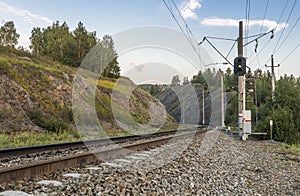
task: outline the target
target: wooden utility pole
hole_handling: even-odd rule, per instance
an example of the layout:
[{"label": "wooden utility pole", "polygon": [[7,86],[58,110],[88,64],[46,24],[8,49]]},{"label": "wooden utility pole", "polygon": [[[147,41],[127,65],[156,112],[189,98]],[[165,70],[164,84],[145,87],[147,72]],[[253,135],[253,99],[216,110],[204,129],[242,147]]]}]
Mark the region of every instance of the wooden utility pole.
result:
[{"label": "wooden utility pole", "polygon": [[271,66],[264,65],[266,66],[264,67],[271,67],[272,77],[272,104],[274,103],[275,99],[275,74],[274,67],[278,67],[281,65],[279,64],[276,66],[274,66],[274,59],[272,54],[271,56]]},{"label": "wooden utility pole", "polygon": [[[245,83],[244,76],[238,76],[238,134],[241,138],[242,134],[241,130],[242,128],[243,122],[243,112],[245,108]],[[238,57],[243,57],[243,23],[241,20],[239,23],[239,28],[238,47]]]}]

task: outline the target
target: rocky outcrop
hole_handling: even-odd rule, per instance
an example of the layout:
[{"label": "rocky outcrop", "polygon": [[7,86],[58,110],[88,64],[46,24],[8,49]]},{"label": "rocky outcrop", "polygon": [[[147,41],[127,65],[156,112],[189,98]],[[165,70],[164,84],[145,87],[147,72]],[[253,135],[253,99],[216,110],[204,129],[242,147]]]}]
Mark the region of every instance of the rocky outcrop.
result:
[{"label": "rocky outcrop", "polygon": [[[73,117],[72,102],[72,93],[74,81],[77,73],[77,69],[67,66],[61,65],[51,61],[31,58],[24,58],[15,56],[11,56],[0,54],[0,132],[7,132],[25,130],[32,130],[41,131],[61,127],[55,127],[65,124],[62,128],[67,128],[74,129],[75,125]],[[99,81],[97,85],[95,100],[95,108],[100,123],[105,128],[119,128],[111,108],[111,95],[116,81],[108,78]],[[159,101],[148,93],[139,88],[135,89],[130,98],[129,110],[131,118],[142,123],[147,123],[150,119],[149,111],[150,103]],[[120,78],[124,81],[120,84],[125,91],[129,86],[135,86],[129,78]],[[167,117],[167,123],[175,123],[171,117]]]}]

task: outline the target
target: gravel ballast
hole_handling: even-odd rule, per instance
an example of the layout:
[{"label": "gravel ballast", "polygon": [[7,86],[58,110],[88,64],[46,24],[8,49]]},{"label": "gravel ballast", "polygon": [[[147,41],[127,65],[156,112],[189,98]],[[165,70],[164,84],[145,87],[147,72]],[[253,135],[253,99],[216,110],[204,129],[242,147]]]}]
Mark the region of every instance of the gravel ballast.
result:
[{"label": "gravel ballast", "polygon": [[[97,163],[79,168],[73,168],[57,172],[38,179],[34,178],[0,185],[0,196],[2,191],[22,191],[29,194],[36,195],[212,195],[300,195],[300,164],[297,160],[290,159],[283,153],[278,143],[269,141],[243,141],[219,131],[211,131],[205,134],[197,135],[187,149],[173,157],[174,148],[179,150],[188,141],[184,139],[175,144],[165,145],[161,147],[147,151],[135,152],[129,155],[104,163]],[[54,180],[61,183],[60,187],[50,184],[46,185],[38,182],[43,180]],[[174,158],[167,161],[169,155]]]}]

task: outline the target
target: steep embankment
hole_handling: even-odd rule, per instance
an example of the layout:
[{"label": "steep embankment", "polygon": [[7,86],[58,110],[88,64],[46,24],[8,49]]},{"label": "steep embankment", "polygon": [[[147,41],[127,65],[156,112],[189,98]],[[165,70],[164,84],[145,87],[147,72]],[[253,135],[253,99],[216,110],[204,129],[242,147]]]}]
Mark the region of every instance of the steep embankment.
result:
[{"label": "steep embankment", "polygon": [[[13,54],[6,54],[4,53],[0,55],[0,132],[5,132],[25,130],[35,130],[39,131],[46,130],[54,131],[60,129],[75,129],[72,108],[72,90],[77,70],[74,68],[57,63],[49,60],[27,57],[23,57]],[[95,100],[95,107],[100,124],[106,129],[119,128],[111,108],[111,93],[116,81],[109,79],[103,79],[98,82]],[[160,104],[158,100],[140,88],[136,88],[130,97],[129,106],[130,115],[124,118],[130,118],[140,123],[146,123],[150,120],[149,108],[153,102]],[[135,86],[128,78],[121,78],[120,86],[124,85],[124,90],[128,85]],[[168,116],[165,126],[174,125],[174,120]]]}]

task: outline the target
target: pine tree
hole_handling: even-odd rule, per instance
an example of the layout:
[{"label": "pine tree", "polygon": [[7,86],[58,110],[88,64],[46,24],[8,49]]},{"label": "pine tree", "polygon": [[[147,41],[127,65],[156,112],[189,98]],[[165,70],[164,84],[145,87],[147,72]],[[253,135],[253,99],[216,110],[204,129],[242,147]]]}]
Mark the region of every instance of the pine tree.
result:
[{"label": "pine tree", "polygon": [[42,32],[40,28],[38,26],[37,28],[33,28],[33,30],[31,32],[31,36],[30,38],[31,42],[30,49],[32,49],[32,53],[37,56],[39,56],[42,52],[44,41],[43,33]]},{"label": "pine tree", "polygon": [[7,46],[16,47],[14,46],[18,44],[18,39],[20,36],[16,31],[16,29],[14,25],[13,21],[7,21],[2,27],[1,25],[0,32],[0,45],[5,46]]}]

